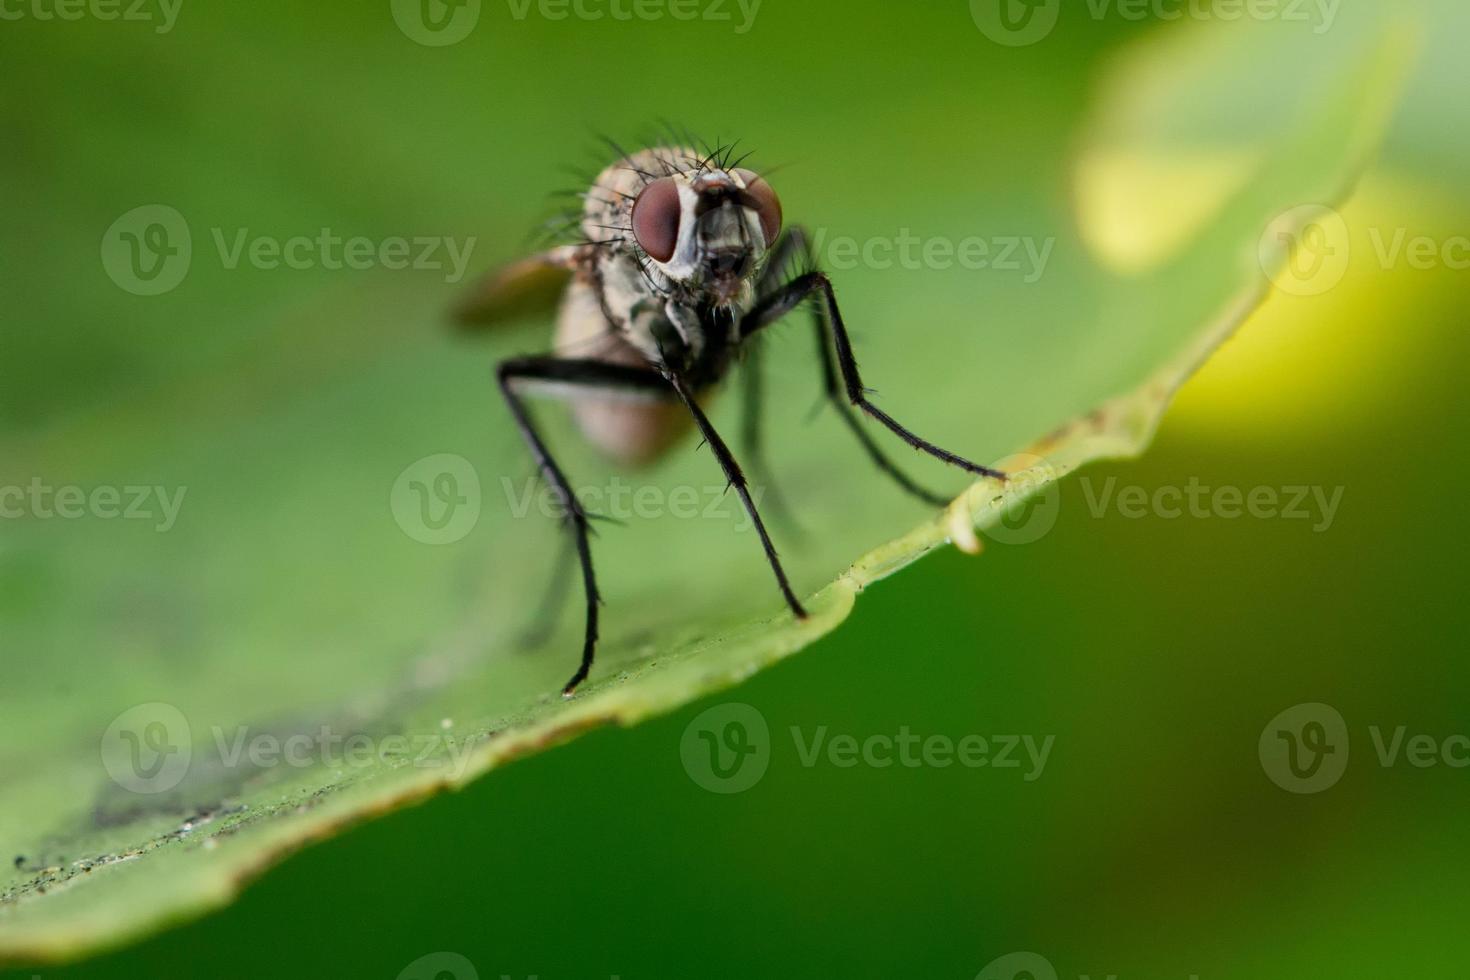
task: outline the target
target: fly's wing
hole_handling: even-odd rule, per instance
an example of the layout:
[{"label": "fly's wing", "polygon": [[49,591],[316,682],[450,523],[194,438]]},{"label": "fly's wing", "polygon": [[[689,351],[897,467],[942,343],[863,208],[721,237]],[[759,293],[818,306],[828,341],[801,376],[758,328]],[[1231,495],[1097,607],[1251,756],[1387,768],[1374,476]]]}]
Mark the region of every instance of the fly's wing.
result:
[{"label": "fly's wing", "polygon": [[471,287],[452,311],[454,321],[466,331],[478,331],[508,322],[543,315],[553,311],[571,279],[576,261],[576,247],[562,247],[523,259],[489,273]]}]

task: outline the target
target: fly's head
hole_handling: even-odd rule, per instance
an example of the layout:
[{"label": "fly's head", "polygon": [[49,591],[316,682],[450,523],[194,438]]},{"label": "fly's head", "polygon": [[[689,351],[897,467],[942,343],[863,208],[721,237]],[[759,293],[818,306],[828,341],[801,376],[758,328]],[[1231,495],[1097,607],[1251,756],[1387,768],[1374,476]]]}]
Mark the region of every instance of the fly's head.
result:
[{"label": "fly's head", "polygon": [[781,229],[782,209],[776,193],[762,177],[747,168],[724,169],[701,167],[688,172],[667,174],[648,181],[637,194],[631,207],[631,232],[638,248],[646,258],[645,269],[656,274],[671,294],[690,304],[728,305],[736,300],[754,278]]}]

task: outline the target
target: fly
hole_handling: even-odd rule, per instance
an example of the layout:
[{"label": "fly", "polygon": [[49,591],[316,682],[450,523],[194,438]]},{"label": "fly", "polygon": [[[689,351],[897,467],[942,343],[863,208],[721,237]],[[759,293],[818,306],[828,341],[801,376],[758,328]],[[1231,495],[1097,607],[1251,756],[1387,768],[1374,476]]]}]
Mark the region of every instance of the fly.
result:
[{"label": "fly", "polygon": [[562,692],[569,697],[588,676],[596,653],[600,598],[590,549],[590,519],[528,413],[524,397],[535,389],[567,396],[582,434],[608,458],[625,465],[644,465],[660,456],[693,427],[707,443],[752,522],[785,602],[796,618],[806,618],[733,453],[706,415],[701,403],[739,360],[747,396],[744,442],[752,463],[760,464],[759,361],[747,343],[804,303],[811,301],[825,394],[874,463],[908,493],[939,507],[950,499],[920,487],[892,463],[857,417],[862,411],[915,449],[976,475],[1004,481],[1004,473],[981,466],[921,438],[869,401],[830,279],[817,268],[809,234],[798,225],[784,230],[781,200],[762,174],[741,165],[728,145],[701,154],[689,145],[660,145],[629,154],[610,142],[618,158],[598,174],[569,224],[579,228],[581,239],[514,263],[479,285],[455,313],[462,324],[490,324],[555,301],[559,305],[552,353],[509,358],[496,366],[497,383],[528,449],[564,511],[581,570],[586,612],[582,661]]}]

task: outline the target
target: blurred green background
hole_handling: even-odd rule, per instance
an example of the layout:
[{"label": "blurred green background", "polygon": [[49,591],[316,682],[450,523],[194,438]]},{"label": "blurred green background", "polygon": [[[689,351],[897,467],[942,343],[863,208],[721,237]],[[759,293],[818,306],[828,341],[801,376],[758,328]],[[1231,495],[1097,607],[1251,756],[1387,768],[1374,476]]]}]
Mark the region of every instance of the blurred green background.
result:
[{"label": "blurred green background", "polygon": [[[975,976],[999,956],[1033,950],[1063,977],[1464,976],[1470,961],[1462,920],[1470,853],[1462,838],[1470,770],[1378,763],[1369,727],[1444,738],[1467,733],[1463,510],[1467,275],[1445,263],[1381,262],[1356,234],[1351,278],[1323,297],[1277,296],[1186,392],[1144,461],[1095,468],[1063,485],[1054,530],[1027,545],[992,543],[979,561],[945,550],[868,592],[839,632],[731,693],[628,731],[603,731],[303,853],[268,874],[227,911],[89,963],[14,976],[394,977],[426,953],[459,952],[485,977]],[[1117,48],[1182,27],[1148,18],[1065,16],[1045,42],[1012,50],[985,37],[962,2],[796,4],[766,0],[745,34],[732,22],[516,20],[505,4],[486,3],[479,28],[451,48],[418,46],[395,29],[388,5],[185,4],[171,33],[148,24],[23,20],[0,24],[7,81],[0,103],[5,133],[3,424],[18,432],[183,369],[162,339],[187,321],[228,349],[248,310],[326,305],[319,277],[220,277],[210,303],[234,289],[237,307],[191,309],[181,294],[163,323],[144,306],[117,306],[111,341],[97,342],[88,295],[68,280],[114,215],[145,201],[231,200],[263,226],[403,231],[384,221],[383,199],[433,229],[498,236],[494,256],[515,256],[540,204],[513,182],[482,180],[483,161],[501,152],[583,164],[592,128],[622,136],[663,114],[715,135],[742,134],[775,163],[792,147],[823,147],[825,158],[793,160],[792,181],[819,188],[824,168],[871,173],[872,198],[845,204],[882,230],[963,203],[966,183],[1021,181],[1011,162],[1052,160],[1061,198],[1072,140],[1056,138],[1058,117],[1081,119],[1100,64]],[[1382,163],[1344,214],[1352,226],[1452,243],[1470,233],[1461,13],[1444,3]],[[1044,773],[1028,783],[1017,770],[803,766],[788,730],[810,733],[1056,736]],[[1088,502],[1112,478],[1117,486],[1314,487],[1343,493],[1330,528],[1308,520],[1095,516]],[[755,706],[774,734],[768,774],[743,794],[707,793],[680,765],[680,738],[700,711],[728,700]],[[1319,794],[1289,794],[1267,777],[1256,746],[1274,715],[1308,701],[1329,704],[1345,718],[1352,749],[1341,781]],[[957,160],[955,186],[911,186],[903,160],[933,153]],[[136,154],[92,161],[93,142]],[[461,173],[459,183],[423,183],[424,171]],[[150,162],[163,153],[175,162],[155,181]],[[6,667],[20,669],[25,650],[5,648]],[[1289,85],[1290,65],[1261,65]]]}]

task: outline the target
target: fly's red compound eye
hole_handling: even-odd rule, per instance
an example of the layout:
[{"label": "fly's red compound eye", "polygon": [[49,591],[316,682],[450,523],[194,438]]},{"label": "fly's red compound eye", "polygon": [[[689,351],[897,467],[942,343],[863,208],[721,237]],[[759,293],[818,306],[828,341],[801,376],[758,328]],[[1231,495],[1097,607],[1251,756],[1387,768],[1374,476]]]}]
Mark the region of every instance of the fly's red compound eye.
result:
[{"label": "fly's red compound eye", "polygon": [[756,173],[742,168],[734,171],[745,185],[745,192],[749,199],[748,205],[755,209],[759,217],[767,249],[774,243],[782,227],[783,214],[779,198],[767,182]]},{"label": "fly's red compound eye", "polygon": [[677,182],[671,176],[655,180],[639,193],[632,210],[632,230],[639,246],[655,261],[666,262],[673,256],[678,241],[681,213],[681,207]]}]

